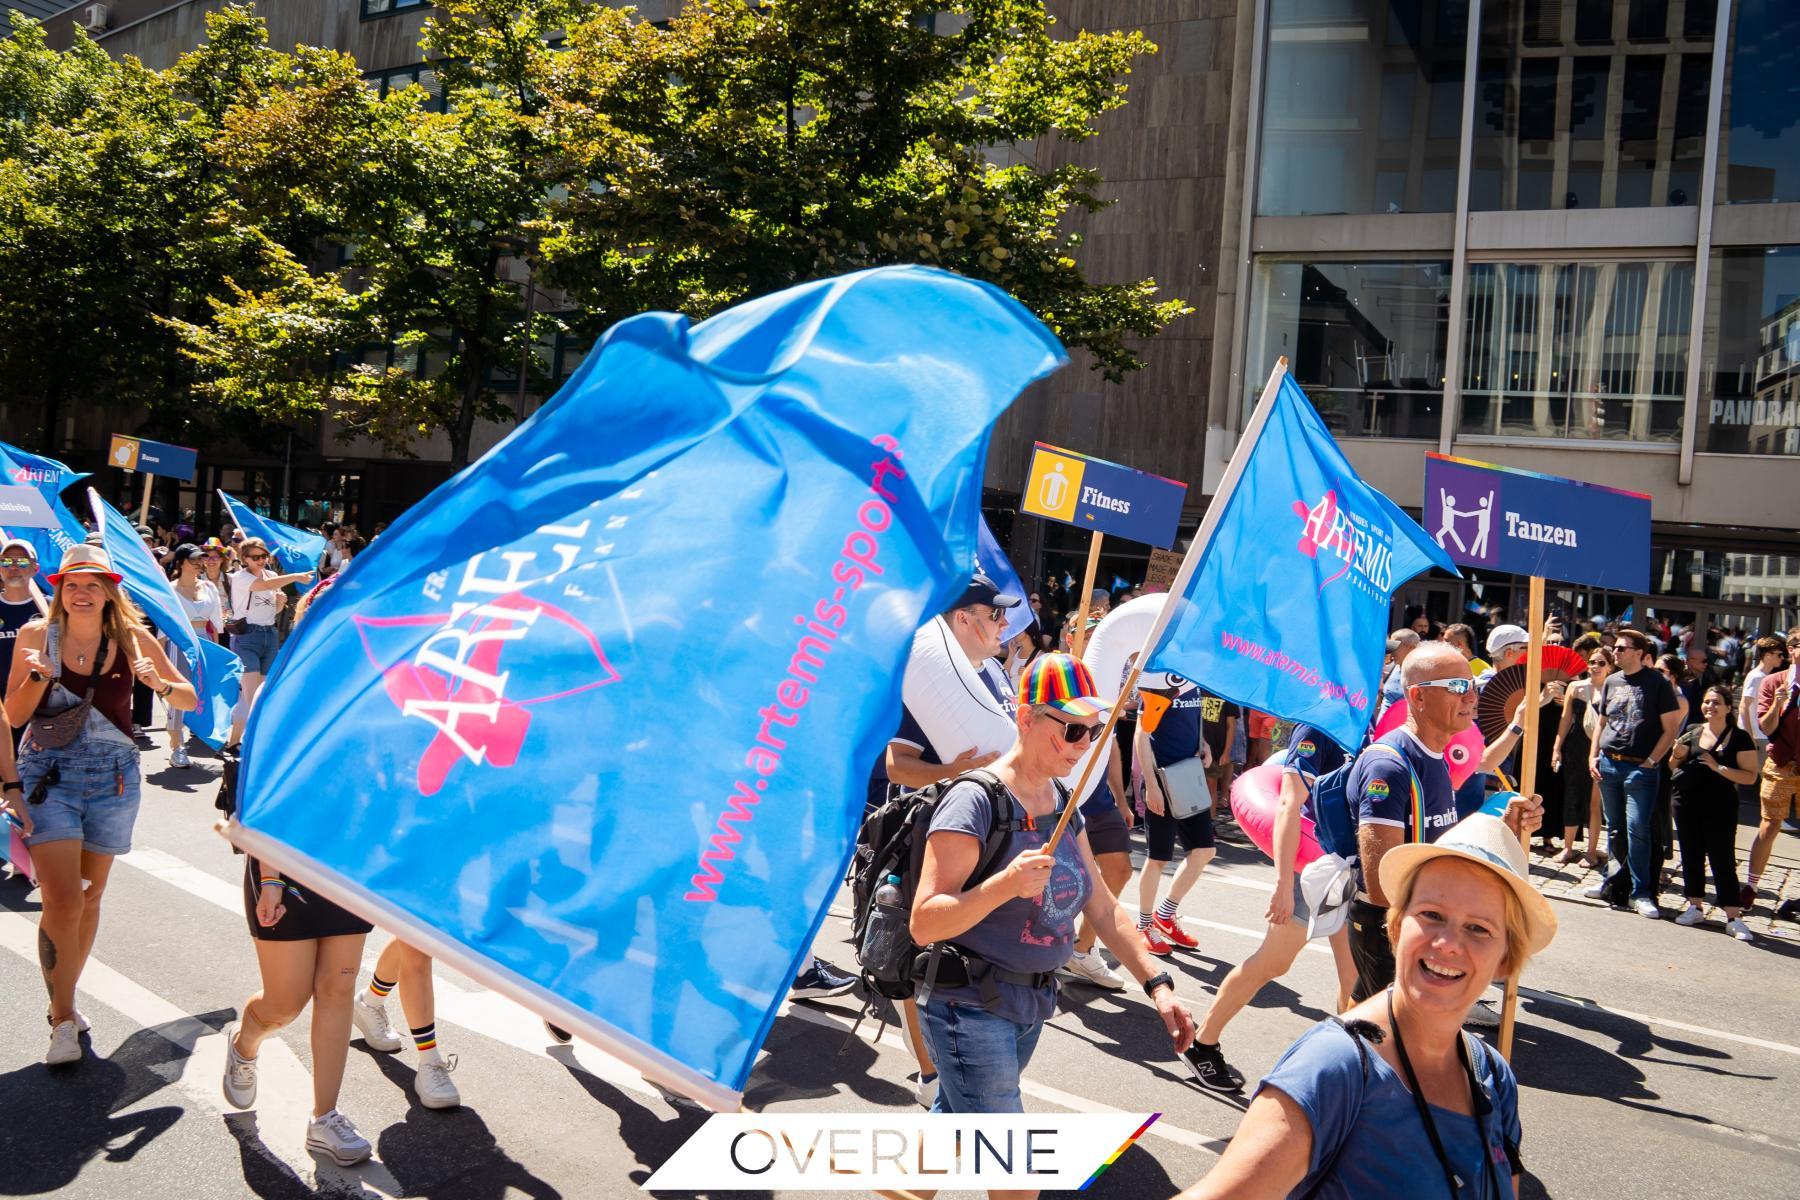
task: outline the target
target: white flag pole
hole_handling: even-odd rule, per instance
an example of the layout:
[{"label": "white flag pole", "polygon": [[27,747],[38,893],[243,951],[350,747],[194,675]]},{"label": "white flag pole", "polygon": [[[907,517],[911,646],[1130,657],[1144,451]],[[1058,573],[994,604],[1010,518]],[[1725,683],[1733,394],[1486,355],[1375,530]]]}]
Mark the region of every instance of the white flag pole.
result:
[{"label": "white flag pole", "polygon": [[[1233,453],[1222,481],[1186,554],[1159,613],[1136,657],[1098,740],[1107,745],[1122,710],[1124,698],[1130,695],[1143,671],[1148,656],[1165,631],[1210,542],[1267,423],[1287,370],[1286,356],[1278,358],[1258,402]],[[1069,804],[1043,851],[1052,855],[1077,805]],[[1090,755],[1071,795],[1081,796],[1094,767],[1103,755]]]}]

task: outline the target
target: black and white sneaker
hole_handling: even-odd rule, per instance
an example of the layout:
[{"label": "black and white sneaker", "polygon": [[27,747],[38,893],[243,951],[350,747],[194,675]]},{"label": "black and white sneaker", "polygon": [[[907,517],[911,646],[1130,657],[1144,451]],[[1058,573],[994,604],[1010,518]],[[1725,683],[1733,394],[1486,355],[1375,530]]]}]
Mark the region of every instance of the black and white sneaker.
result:
[{"label": "black and white sneaker", "polygon": [[854,989],[857,983],[856,977],[846,974],[823,960],[815,956],[810,967],[797,976],[790,990],[790,996],[796,1000],[816,999],[841,995]]},{"label": "black and white sneaker", "polygon": [[1195,1041],[1183,1055],[1200,1087],[1219,1092],[1240,1092],[1246,1078],[1226,1061],[1219,1045],[1206,1045]]},{"label": "black and white sneaker", "polygon": [[559,1044],[566,1045],[572,1042],[572,1035],[569,1031],[546,1020],[543,1023],[547,1034]]}]

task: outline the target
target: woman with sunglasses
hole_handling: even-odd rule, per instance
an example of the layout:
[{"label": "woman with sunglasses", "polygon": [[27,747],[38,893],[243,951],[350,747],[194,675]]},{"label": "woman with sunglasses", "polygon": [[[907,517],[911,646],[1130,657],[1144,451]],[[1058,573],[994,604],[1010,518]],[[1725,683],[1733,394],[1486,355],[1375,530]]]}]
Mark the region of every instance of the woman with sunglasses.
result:
[{"label": "woman with sunglasses", "polygon": [[[221,593],[204,576],[200,549],[192,544],[182,544],[171,554],[169,572],[174,589],[197,636],[212,641],[224,625]],[[184,715],[181,710],[170,708],[167,729],[171,747],[170,765],[176,768],[186,768],[193,765],[185,749],[186,736]]]},{"label": "woman with sunglasses", "polygon": [[84,1053],[78,1036],[87,1025],[75,1008],[76,985],[96,936],[102,898],[115,856],[129,853],[140,793],[140,755],[131,734],[131,693],[134,680],[150,688],[174,710],[191,710],[199,703],[194,689],[172,664],[147,627],[138,608],[120,590],[121,578],[99,546],[71,545],[50,581],[54,589],[48,617],[25,626],[18,636],[5,695],[5,720],[15,726],[29,722],[18,763],[19,789],[4,792],[23,829],[38,876],[42,907],[37,936],[39,958],[49,995],[50,1044],[44,1060],[48,1065],[77,1063]]},{"label": "woman with sunglasses", "polygon": [[[1584,869],[1592,869],[1606,860],[1599,848],[1601,805],[1600,789],[1588,770],[1592,739],[1599,731],[1600,715],[1594,701],[1595,693],[1615,666],[1614,656],[1595,639],[1587,650],[1588,676],[1574,681],[1567,687],[1553,750],[1552,767],[1563,790],[1564,848],[1554,861],[1563,864],[1575,862]],[[1574,845],[1580,826],[1578,815],[1587,814],[1587,851],[1577,859]]]},{"label": "woman with sunglasses", "polygon": [[[1051,854],[1044,850],[1070,797],[1056,782],[1076,767],[1102,729],[1105,706],[1086,666],[1068,655],[1042,656],[1026,671],[1016,710],[1017,740],[988,770],[997,786],[969,777],[950,785],[931,819],[910,921],[914,943],[930,949],[918,998],[926,1041],[937,1066],[939,1087],[932,1112],[1015,1113],[1023,1111],[1019,1079],[1056,1004],[1055,973],[1072,954],[1077,916],[1086,916],[1126,970],[1145,987],[1178,1052],[1187,1050],[1193,1036],[1193,1018],[1177,999],[1168,973],[1158,973],[1123,906],[1093,881],[1101,877],[1078,812]],[[988,838],[1001,818],[1011,822],[993,870],[972,882]]]},{"label": "woman with sunglasses", "polygon": [[1702,720],[1679,735],[1670,751],[1675,826],[1680,846],[1687,909],[1675,919],[1677,925],[1692,926],[1703,921],[1706,864],[1710,861],[1715,889],[1715,902],[1727,917],[1726,930],[1740,941],[1754,941],[1754,935],[1741,919],[1740,886],[1736,872],[1737,787],[1755,780],[1758,757],[1752,740],[1735,722],[1730,689],[1720,684],[1705,689],[1700,702]]},{"label": "woman with sunglasses", "polygon": [[[203,578],[214,587],[221,599],[222,609],[228,592],[228,577],[236,568],[235,556],[220,538],[211,537],[202,545],[200,560]],[[222,616],[218,627],[208,635],[210,639],[222,645],[228,645],[228,637]]]},{"label": "woman with sunglasses", "polygon": [[262,539],[251,537],[239,542],[238,554],[244,566],[228,576],[230,647],[243,662],[242,692],[233,716],[230,745],[239,744],[253,699],[275,658],[278,647],[276,620],[284,594],[281,589],[292,583],[305,583],[313,577],[311,572],[279,574],[272,569],[270,552]]}]

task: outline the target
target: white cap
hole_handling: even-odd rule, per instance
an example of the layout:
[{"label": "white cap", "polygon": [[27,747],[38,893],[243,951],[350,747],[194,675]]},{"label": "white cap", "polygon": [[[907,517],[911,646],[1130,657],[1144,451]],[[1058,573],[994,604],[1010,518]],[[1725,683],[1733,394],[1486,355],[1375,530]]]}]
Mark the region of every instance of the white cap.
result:
[{"label": "white cap", "polygon": [[1517,645],[1528,645],[1530,640],[1529,635],[1522,627],[1506,623],[1491,630],[1486,639],[1486,650],[1489,655],[1495,655],[1508,646]]}]

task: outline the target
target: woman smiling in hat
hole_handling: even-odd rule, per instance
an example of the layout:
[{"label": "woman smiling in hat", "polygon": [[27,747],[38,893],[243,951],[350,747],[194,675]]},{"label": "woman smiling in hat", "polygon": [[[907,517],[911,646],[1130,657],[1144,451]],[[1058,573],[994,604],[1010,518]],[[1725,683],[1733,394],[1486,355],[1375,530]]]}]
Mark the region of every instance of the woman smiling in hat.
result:
[{"label": "woman smiling in hat", "polygon": [[129,852],[139,800],[139,754],[131,735],[131,692],[134,677],[177,710],[193,710],[198,697],[145,626],[137,607],[120,590],[120,579],[102,548],[83,544],[70,547],[50,580],[54,588],[49,617],[27,624],[19,633],[4,704],[8,721],[15,726],[30,722],[21,744],[18,767],[22,791],[6,791],[7,804],[23,826],[39,878],[42,908],[38,938],[40,963],[50,996],[51,1039],[46,1064],[76,1063],[83,1056],[78,1033],[87,1026],[74,1007],[77,980],[96,936],[102,898],[114,856]]},{"label": "woman smiling in hat", "polygon": [[1517,1085],[1509,1065],[1461,1026],[1488,983],[1517,969],[1552,941],[1556,916],[1529,882],[1528,863],[1516,832],[1499,818],[1475,813],[1431,843],[1402,845],[1382,856],[1381,885],[1392,901],[1386,918],[1397,965],[1395,985],[1301,1035],[1262,1082],[1229,1146],[1211,1172],[1183,1198],[1308,1196],[1333,1197],[1420,1196],[1494,1200],[1516,1196],[1520,1170]]}]

